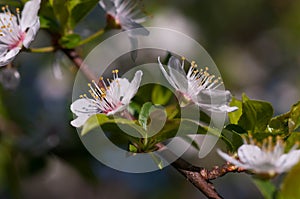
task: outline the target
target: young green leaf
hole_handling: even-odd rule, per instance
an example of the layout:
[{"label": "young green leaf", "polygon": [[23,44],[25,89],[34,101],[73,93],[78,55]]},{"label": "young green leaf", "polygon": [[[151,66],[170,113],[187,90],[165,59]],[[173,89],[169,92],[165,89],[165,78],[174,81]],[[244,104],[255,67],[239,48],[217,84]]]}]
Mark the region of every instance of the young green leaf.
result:
[{"label": "young green leaf", "polygon": [[273,115],[274,110],[271,104],[265,101],[251,100],[245,95],[243,95],[242,104],[242,114],[238,122],[238,125],[242,127],[243,129],[251,131],[254,133],[264,131],[269,123]]},{"label": "young green leaf", "polygon": [[65,48],[70,49],[74,48],[78,45],[81,40],[81,39],[80,35],[76,34],[70,34],[63,36],[60,40],[59,42],[61,46],[63,46]]},{"label": "young green leaf", "polygon": [[148,102],[144,104],[143,105],[140,112],[138,122],[139,120],[140,125],[146,130],[147,130],[148,119],[151,112],[151,107],[152,109],[153,105],[151,102]]},{"label": "young green leaf", "polygon": [[234,97],[232,97],[232,99],[229,105],[231,106],[235,106],[238,107],[238,110],[228,113],[228,116],[231,124],[238,124],[238,122],[242,114],[242,101],[239,100]]}]

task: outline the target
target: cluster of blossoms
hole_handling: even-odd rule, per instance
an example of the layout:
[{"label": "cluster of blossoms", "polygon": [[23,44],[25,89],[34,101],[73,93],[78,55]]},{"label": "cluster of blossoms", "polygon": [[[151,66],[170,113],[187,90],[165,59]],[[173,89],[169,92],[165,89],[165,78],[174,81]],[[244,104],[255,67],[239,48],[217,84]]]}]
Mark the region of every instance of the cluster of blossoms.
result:
[{"label": "cluster of blossoms", "polygon": [[285,145],[283,141],[279,138],[277,138],[275,146],[274,146],[272,137],[268,137],[270,138],[264,140],[262,144],[258,143],[254,141],[250,138],[250,143],[246,142],[241,146],[239,148],[236,155],[232,157],[222,151],[218,150],[219,155],[227,161],[243,169],[252,171],[252,172],[257,174],[264,175],[273,176],[277,174],[283,173],[291,169],[294,165],[298,163],[300,159],[300,150],[296,150],[298,146],[298,143],[292,147],[288,153],[285,153]]},{"label": "cluster of blossoms", "polygon": [[[230,112],[236,110],[238,107],[231,107],[227,105],[231,97],[230,91],[223,91],[218,89],[219,84],[218,83],[219,79],[213,80],[214,76],[209,74],[206,69],[204,72],[203,70],[197,71],[195,62],[193,62],[187,74],[184,71],[184,63],[180,64],[178,59],[174,57],[171,57],[168,64],[169,71],[170,75],[168,75],[158,57],[158,59],[161,71],[174,89],[186,99],[190,103],[194,103],[204,110],[213,111]],[[83,95],[71,105],[71,109],[74,114],[78,116],[71,124],[76,127],[82,126],[87,119],[92,115],[99,113],[103,113],[107,115],[111,115],[122,111],[129,105],[130,101],[134,96],[138,89],[140,84],[142,73],[141,71],[136,72],[135,76],[131,83],[125,78],[119,78],[117,74],[118,70],[113,70],[114,76],[113,81],[109,81],[109,86],[101,79],[104,87],[100,88],[93,80],[93,86],[89,84],[92,100],[85,95]]]}]

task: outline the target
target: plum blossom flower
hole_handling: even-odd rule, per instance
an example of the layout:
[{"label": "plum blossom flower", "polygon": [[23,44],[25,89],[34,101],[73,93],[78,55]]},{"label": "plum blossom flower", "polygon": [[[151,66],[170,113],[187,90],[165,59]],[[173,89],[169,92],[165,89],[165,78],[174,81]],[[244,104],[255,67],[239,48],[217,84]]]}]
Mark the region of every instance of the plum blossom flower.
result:
[{"label": "plum blossom flower", "polygon": [[[121,29],[125,30],[129,30],[139,28],[141,28],[138,32],[139,35],[148,35],[149,31],[144,28],[140,23],[142,23],[146,21],[146,17],[142,15],[141,11],[136,9],[138,3],[134,0],[101,0],[99,3],[102,8],[107,12],[108,18],[109,19],[113,19],[116,25],[120,27]],[[133,33],[128,33],[131,34]]]},{"label": "plum blossom flower", "polygon": [[257,174],[266,174],[272,176],[285,172],[292,168],[295,164],[299,162],[300,158],[300,150],[296,150],[297,146],[298,145],[294,145],[291,150],[287,153],[284,152],[285,145],[281,139],[277,139],[275,147],[273,143],[272,136],[268,140],[264,140],[263,144],[261,145],[252,141],[252,143],[246,143],[239,147],[237,154],[237,160],[236,157],[232,157],[225,153],[219,150],[217,151],[222,158],[238,167],[251,171]]},{"label": "plum blossom flower", "polygon": [[176,89],[177,93],[183,98],[182,102],[193,102],[201,108],[205,110],[210,111],[231,112],[237,110],[237,107],[231,107],[227,105],[231,98],[230,92],[226,90],[227,91],[219,90],[218,88],[222,83],[219,78],[217,78],[213,75],[209,74],[207,66],[205,69],[197,69],[197,64],[192,60],[191,65],[187,73],[185,72],[184,67],[185,58],[182,59],[182,64],[176,57],[172,56],[169,60],[168,65],[168,73],[165,69],[160,61],[160,57],[158,57],[159,66],[163,74],[172,87]]},{"label": "plum blossom flower", "polygon": [[92,81],[92,84],[88,84],[89,88],[90,88],[89,92],[92,98],[88,98],[85,94],[80,96],[81,98],[73,102],[71,106],[71,111],[78,117],[72,121],[71,120],[71,125],[75,127],[81,127],[86,121],[90,116],[101,113],[108,115],[113,115],[121,112],[126,109],[132,99],[136,93],[139,87],[141,80],[142,75],[143,75],[142,71],[137,71],[132,81],[130,82],[125,78],[118,78],[118,70],[113,70],[113,80],[108,80],[108,85],[101,77],[100,80],[102,83],[103,87],[99,87],[95,81]]},{"label": "plum blossom flower", "polygon": [[13,60],[23,47],[28,48],[30,44],[33,40],[40,26],[40,22],[39,20],[38,13],[40,6],[40,0],[31,0],[26,3],[23,10],[21,14],[19,9],[16,9],[16,15],[12,14],[8,7],[9,6],[2,7],[3,13],[0,13],[0,66],[6,65]]}]

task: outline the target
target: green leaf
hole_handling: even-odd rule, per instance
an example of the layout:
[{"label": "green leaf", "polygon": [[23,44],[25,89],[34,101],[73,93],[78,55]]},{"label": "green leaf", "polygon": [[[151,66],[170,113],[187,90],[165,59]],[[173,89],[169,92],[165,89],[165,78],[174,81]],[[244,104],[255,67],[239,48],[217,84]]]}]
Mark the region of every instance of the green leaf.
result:
[{"label": "green leaf", "polygon": [[273,115],[274,110],[271,104],[265,101],[251,100],[245,95],[243,95],[242,102],[242,114],[238,122],[238,125],[242,127],[243,129],[251,131],[254,133],[264,131],[269,123]]},{"label": "green leaf", "polygon": [[49,0],[50,5],[52,6],[54,15],[59,24],[61,28],[62,32],[61,32],[63,35],[70,31],[71,29],[72,28],[68,27],[68,23],[69,13],[67,3],[68,5],[68,1],[58,0]]},{"label": "green leaf", "polygon": [[295,145],[295,144],[300,142],[300,132],[292,132],[285,142],[286,144],[286,148],[284,149],[289,150]]},{"label": "green leaf", "polygon": [[161,85],[158,84],[154,86],[152,92],[152,100],[153,104],[165,105],[166,104],[169,102],[171,97],[172,97],[173,93],[167,88]]},{"label": "green leaf", "polygon": [[290,117],[291,120],[289,122],[289,130],[291,131],[297,129],[300,125],[300,100],[299,102],[293,105],[291,110]]},{"label": "green leaf", "polygon": [[91,116],[86,122],[83,127],[81,134],[82,136],[86,134],[92,130],[104,124],[111,123],[125,124],[130,125],[135,125],[134,121],[129,120],[121,118],[117,118],[113,119],[110,118],[104,114],[98,114]]},{"label": "green leaf", "polygon": [[129,144],[129,151],[133,153],[137,153],[138,151],[137,147],[131,144]]},{"label": "green leaf", "polygon": [[140,125],[146,130],[147,130],[148,119],[151,112],[151,107],[152,109],[153,105],[151,102],[148,102],[144,104],[143,105],[140,112],[138,122],[139,120]]},{"label": "green leaf", "polygon": [[286,134],[290,133],[300,127],[300,101],[292,106],[290,111],[288,112],[273,118],[272,119],[270,122],[269,126],[272,130],[272,132],[282,132]]},{"label": "green leaf", "polygon": [[233,124],[229,124],[222,130],[222,134],[221,139],[227,144],[228,150],[233,151],[231,152],[237,151],[238,148],[244,143],[243,139],[241,135],[243,134],[247,134],[247,131],[240,127],[240,126]]},{"label": "green leaf", "polygon": [[69,0],[68,3],[68,10],[70,14],[70,16],[68,20],[68,26],[73,29],[91,10],[98,4],[99,0]]},{"label": "green leaf", "polygon": [[174,137],[177,135],[178,135],[179,129],[180,126],[180,131],[181,131],[179,136],[182,136],[196,134],[206,134],[208,130],[205,128],[201,126],[196,122],[189,119],[185,119],[181,118],[183,119],[177,119],[167,120],[162,130],[158,133],[154,135],[154,136],[150,138],[156,142],[154,143],[158,143]]},{"label": "green leaf", "polygon": [[76,47],[79,43],[81,40],[81,39],[80,35],[76,34],[69,34],[64,36],[60,39],[59,43],[65,48],[71,49]]},{"label": "green leaf", "polygon": [[299,199],[300,197],[299,181],[300,177],[300,163],[299,163],[295,166],[294,166],[286,176],[283,181],[280,192],[278,192],[278,198],[281,199]]},{"label": "green leaf", "polygon": [[268,180],[259,179],[257,178],[253,178],[253,181],[260,191],[264,197],[266,199],[273,199],[274,197],[275,191],[276,193],[276,188],[272,182]]},{"label": "green leaf", "polygon": [[238,124],[238,122],[242,114],[242,101],[238,100],[234,97],[232,97],[232,99],[229,105],[231,106],[235,106],[238,107],[238,110],[237,110],[233,112],[228,113],[229,118],[230,122],[230,123],[234,124]]}]

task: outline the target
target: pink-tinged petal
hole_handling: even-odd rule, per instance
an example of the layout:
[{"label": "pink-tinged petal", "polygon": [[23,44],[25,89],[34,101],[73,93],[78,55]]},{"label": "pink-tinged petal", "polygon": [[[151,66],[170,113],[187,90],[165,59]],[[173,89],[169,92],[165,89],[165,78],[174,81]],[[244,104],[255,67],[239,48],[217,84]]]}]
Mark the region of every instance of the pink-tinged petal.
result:
[{"label": "pink-tinged petal", "polygon": [[122,100],[122,104],[127,104],[127,105],[129,104],[131,100],[137,92],[140,85],[141,80],[142,78],[143,72],[139,70],[139,71],[136,72],[134,77],[126,91],[125,90],[124,96]]},{"label": "pink-tinged petal", "polygon": [[28,48],[30,44],[34,39],[38,30],[39,30],[40,25],[40,21],[39,20],[30,28],[29,28],[26,34],[25,38],[23,42],[23,46],[26,48]]},{"label": "pink-tinged petal", "polygon": [[37,22],[38,18],[38,13],[40,6],[40,4],[41,0],[31,0],[26,3],[22,12],[20,26],[21,24],[21,29],[23,32],[28,28],[32,27]]},{"label": "pink-tinged petal", "polygon": [[234,158],[230,156],[226,153],[222,152],[221,150],[217,149],[218,154],[225,160],[228,162],[232,163],[233,164],[238,167],[241,167],[245,169],[249,169],[246,167],[248,166],[240,162]]},{"label": "pink-tinged petal", "polygon": [[171,86],[177,90],[179,89],[175,84],[169,75],[166,71],[161,62],[160,61],[160,57],[158,57],[158,62],[161,70],[163,74],[167,80],[171,85]]}]

